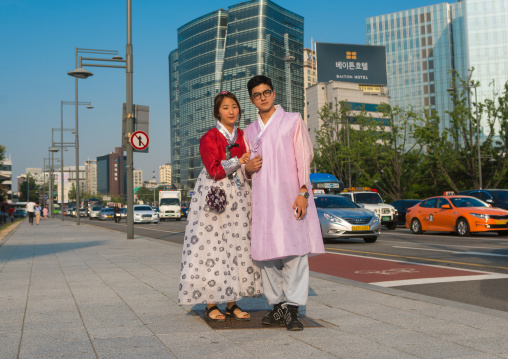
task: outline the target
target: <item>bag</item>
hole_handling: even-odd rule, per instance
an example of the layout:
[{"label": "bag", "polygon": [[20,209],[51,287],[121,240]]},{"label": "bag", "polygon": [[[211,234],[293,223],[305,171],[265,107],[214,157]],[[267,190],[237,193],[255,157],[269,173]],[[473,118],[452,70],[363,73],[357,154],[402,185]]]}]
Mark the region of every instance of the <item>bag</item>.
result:
[{"label": "bag", "polygon": [[227,203],[226,194],[224,190],[217,186],[211,186],[209,191],[206,197],[206,202],[212,210],[218,213],[221,213],[225,211]]}]

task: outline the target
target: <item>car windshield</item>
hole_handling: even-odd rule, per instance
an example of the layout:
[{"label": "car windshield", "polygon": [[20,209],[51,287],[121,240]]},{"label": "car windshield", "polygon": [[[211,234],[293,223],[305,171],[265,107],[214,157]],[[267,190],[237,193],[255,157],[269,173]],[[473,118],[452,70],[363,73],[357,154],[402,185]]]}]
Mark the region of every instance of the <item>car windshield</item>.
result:
[{"label": "car windshield", "polygon": [[101,209],[101,207],[93,207],[92,210],[95,211],[100,211]]},{"label": "car windshield", "polygon": [[133,210],[140,211],[152,211],[152,208],[149,206],[137,206],[133,208],[135,209]]},{"label": "car windshield", "polygon": [[127,213],[127,209],[126,208],[122,208],[121,211],[121,213]]},{"label": "car windshield", "polygon": [[174,205],[178,206],[180,205],[179,200],[178,198],[164,198],[160,199],[159,205],[161,206],[164,205]]},{"label": "car windshield", "polygon": [[334,197],[315,197],[315,203],[317,208],[325,208],[329,209],[338,208],[360,208],[359,206],[347,199],[343,197],[338,196]]},{"label": "car windshield", "polygon": [[398,210],[400,211],[403,210],[410,208],[421,202],[421,200],[403,200],[399,201],[396,201],[390,204],[393,206]]},{"label": "car windshield", "polygon": [[370,204],[378,204],[383,203],[383,202],[379,194],[375,192],[370,192],[368,193],[358,193],[355,195],[356,199],[355,203]]},{"label": "car windshield", "polygon": [[485,203],[475,198],[471,197],[457,197],[455,198],[449,198],[449,199],[452,203],[454,207],[462,208],[467,207],[490,207]]},{"label": "car windshield", "polygon": [[503,190],[505,191],[493,191],[489,192],[497,201],[502,202],[508,202],[508,190]]},{"label": "car windshield", "polygon": [[114,211],[110,208],[104,208],[100,211],[105,212],[112,212]]}]

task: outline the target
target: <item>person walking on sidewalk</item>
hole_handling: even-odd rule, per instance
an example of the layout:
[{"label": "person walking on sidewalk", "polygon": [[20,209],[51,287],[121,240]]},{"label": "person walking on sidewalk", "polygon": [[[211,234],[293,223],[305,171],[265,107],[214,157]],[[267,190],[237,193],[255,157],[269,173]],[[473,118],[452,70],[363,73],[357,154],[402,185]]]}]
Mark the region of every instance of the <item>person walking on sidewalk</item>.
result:
[{"label": "person walking on sidewalk", "polygon": [[36,205],[35,208],[35,215],[36,225],[39,225],[40,219],[42,208],[40,205]]},{"label": "person walking on sidewalk", "polygon": [[[240,105],[236,97],[231,92],[223,91],[214,98],[214,117],[218,120],[215,127],[204,134],[200,141],[200,155],[205,166],[197,179],[188,214],[182,256],[178,301],[180,305],[206,304],[205,317],[206,321],[224,322],[226,316],[236,320],[250,320],[250,315],[240,309],[236,302],[243,297],[259,296],[262,292],[261,274],[258,267],[252,260],[250,254],[250,228],[251,198],[250,187],[245,181],[243,172],[245,166],[256,170],[249,158],[242,131],[235,126],[241,115]],[[216,303],[226,303],[225,316],[219,309]]]},{"label": "person walking on sidewalk", "polygon": [[35,211],[36,203],[32,201],[31,201],[27,203],[26,207],[29,220],[29,222],[32,226],[33,224],[33,220],[35,215]]},{"label": "person walking on sidewalk", "polygon": [[252,258],[260,264],[265,297],[273,308],[261,321],[266,325],[277,325],[285,323],[288,330],[295,331],[304,330],[298,315],[299,306],[307,305],[309,278],[308,255],[325,253],[316,207],[310,189],[310,166],[313,156],[313,149],[307,128],[299,113],[287,113],[280,105],[274,105],[275,94],[271,80],[267,76],[258,75],[249,80],[247,85],[251,103],[255,105],[259,111],[258,118],[245,129],[245,137],[254,161],[262,159],[262,167],[252,174],[247,168],[247,175],[252,175]]},{"label": "person walking on sidewalk", "polygon": [[46,221],[48,213],[48,209],[47,207],[43,207],[42,212],[44,221],[45,219]]},{"label": "person walking on sidewalk", "polygon": [[121,218],[120,216],[121,210],[118,205],[119,204],[115,204],[113,209],[114,215],[114,219],[115,223],[119,223]]}]

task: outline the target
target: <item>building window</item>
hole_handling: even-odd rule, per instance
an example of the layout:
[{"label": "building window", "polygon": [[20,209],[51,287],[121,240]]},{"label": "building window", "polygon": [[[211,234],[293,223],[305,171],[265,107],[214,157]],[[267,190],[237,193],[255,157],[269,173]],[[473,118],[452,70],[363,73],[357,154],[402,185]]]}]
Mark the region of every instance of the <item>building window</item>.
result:
[{"label": "building window", "polygon": [[430,71],[432,69],[434,69],[434,64],[433,60],[429,60],[429,67]]},{"label": "building window", "polygon": [[428,82],[428,75],[429,74],[425,73],[423,75],[423,82]]},{"label": "building window", "polygon": [[425,15],[424,14],[420,14],[420,22],[423,22],[421,23],[425,22]]},{"label": "building window", "polygon": [[422,37],[421,40],[421,44],[422,48],[424,46],[426,46],[426,41],[425,37]]},{"label": "building window", "polygon": [[430,23],[428,26],[427,24],[427,33],[430,34],[432,32]]},{"label": "building window", "polygon": [[429,78],[431,82],[434,81],[434,73],[432,72],[429,73]]},{"label": "building window", "polygon": [[427,39],[427,43],[430,47],[431,46],[433,42],[432,41],[432,37],[429,36]]},{"label": "building window", "polygon": [[428,57],[433,57],[433,50],[434,49],[430,48],[428,50]]},{"label": "building window", "polygon": [[434,106],[435,106],[435,98],[433,95],[430,100],[431,105]]},{"label": "building window", "polygon": [[428,107],[429,105],[429,99],[430,98],[426,97],[424,99],[424,106]]},{"label": "building window", "polygon": [[431,21],[431,14],[429,11],[426,15],[426,19],[428,23],[429,22]]},{"label": "building window", "polygon": [[421,27],[421,34],[425,34],[425,27],[423,24]]},{"label": "building window", "polygon": [[427,56],[427,54],[426,49],[422,49],[421,51],[422,55],[422,58],[426,58]]},{"label": "building window", "polygon": [[426,85],[424,86],[423,87],[424,92],[423,90],[424,95],[425,94],[428,94],[428,86]]},{"label": "building window", "polygon": [[422,70],[427,70],[427,63],[428,62],[424,61],[422,63]]}]

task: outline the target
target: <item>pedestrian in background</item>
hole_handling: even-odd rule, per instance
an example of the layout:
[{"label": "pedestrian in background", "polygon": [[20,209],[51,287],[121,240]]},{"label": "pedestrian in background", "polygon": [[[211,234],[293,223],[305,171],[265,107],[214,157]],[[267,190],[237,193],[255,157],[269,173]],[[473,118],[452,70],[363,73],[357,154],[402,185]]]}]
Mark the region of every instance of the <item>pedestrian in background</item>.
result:
[{"label": "pedestrian in background", "polygon": [[32,226],[33,224],[33,219],[34,221],[36,203],[32,201],[31,201],[26,204],[27,213],[29,218],[29,222]]},{"label": "pedestrian in background", "polygon": [[11,223],[14,222],[14,216],[15,208],[13,206],[9,206],[9,208],[8,213],[11,220]]},{"label": "pedestrian in background", "polygon": [[40,205],[36,205],[35,208],[35,213],[36,225],[39,225],[40,219],[42,208]]},{"label": "pedestrian in background", "polygon": [[43,207],[42,211],[43,215],[43,219],[45,220],[47,219],[48,211],[47,207]]}]

